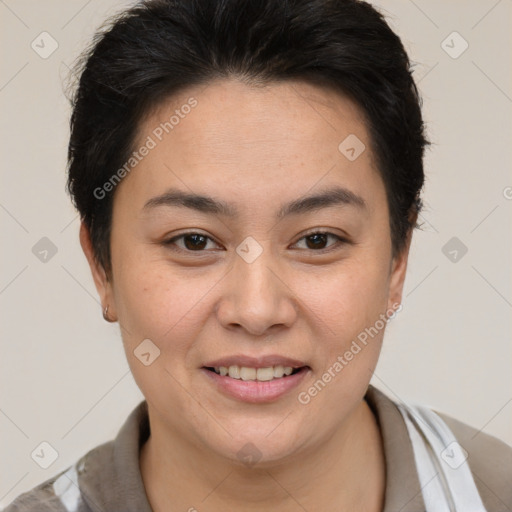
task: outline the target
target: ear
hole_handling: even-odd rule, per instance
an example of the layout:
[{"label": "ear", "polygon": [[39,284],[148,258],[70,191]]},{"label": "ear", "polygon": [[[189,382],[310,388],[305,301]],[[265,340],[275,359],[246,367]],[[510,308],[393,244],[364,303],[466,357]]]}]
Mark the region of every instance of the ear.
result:
[{"label": "ear", "polygon": [[106,271],[96,258],[94,253],[89,229],[88,229],[83,220],[81,222],[79,235],[80,243],[88,262],[98,294],[99,294],[103,312],[108,305],[108,316],[113,319],[117,318],[114,298],[111,281],[108,277]]},{"label": "ear", "polygon": [[396,254],[392,260],[391,266],[390,282],[388,300],[388,309],[395,310],[398,304],[401,304],[402,300],[402,296],[407,267],[409,253],[412,237],[413,228],[411,227],[404,245],[400,253]]}]

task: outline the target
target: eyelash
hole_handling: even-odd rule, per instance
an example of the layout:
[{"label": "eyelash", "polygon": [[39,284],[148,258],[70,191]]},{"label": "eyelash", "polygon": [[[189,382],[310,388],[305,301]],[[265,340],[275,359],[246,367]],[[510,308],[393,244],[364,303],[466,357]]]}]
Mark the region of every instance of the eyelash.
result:
[{"label": "eyelash", "polygon": [[[351,243],[347,239],[333,233],[326,231],[313,231],[302,236],[294,245],[307,238],[316,235],[325,235],[334,237],[337,241],[336,243],[327,248],[315,250],[316,249],[303,249],[316,253],[327,253],[342,245]],[[196,251],[181,248],[175,245],[175,241],[191,235],[199,235],[204,237],[208,240],[216,243],[212,238],[199,232],[193,231],[186,232],[164,241],[163,245],[170,248],[174,251],[178,252],[193,253],[203,253],[208,251],[204,249]]]}]

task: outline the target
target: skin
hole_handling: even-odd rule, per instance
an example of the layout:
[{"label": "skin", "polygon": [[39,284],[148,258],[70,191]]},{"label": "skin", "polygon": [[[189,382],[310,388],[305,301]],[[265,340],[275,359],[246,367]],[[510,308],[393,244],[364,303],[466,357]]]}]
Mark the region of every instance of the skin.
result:
[{"label": "skin", "polygon": [[[82,224],[80,236],[103,306],[109,305],[108,316],[120,322],[126,355],[135,379],[148,402],[151,434],[141,451],[139,466],[153,511],[178,510],[219,511],[227,508],[248,511],[289,511],[382,510],[385,485],[385,465],[379,428],[364,397],[381,348],[384,328],[305,406],[298,401],[298,393],[311,387],[365,329],[374,325],[379,316],[401,301],[410,240],[401,253],[392,258],[388,208],[383,181],[375,167],[369,136],[357,105],[335,91],[301,82],[275,83],[262,88],[227,78],[173,97],[148,114],[139,127],[137,149],[152,131],[193,95],[199,103],[119,184],[115,190],[111,244],[113,274],[110,280],[95,260],[86,227]],[[199,368],[217,357],[239,354],[279,354],[304,361],[311,369],[299,387],[270,404],[250,404],[219,394]],[[234,219],[170,205],[144,210],[145,202],[172,187],[230,202],[240,211]],[[276,220],[275,216],[281,205],[333,186],[341,186],[363,198],[367,206],[337,205]],[[160,356],[149,366],[142,365],[132,352],[147,337],[160,349]],[[367,147],[355,161],[349,161],[337,147],[350,134],[355,134]],[[235,250],[248,235],[259,243],[263,253],[249,264]],[[198,251],[189,239],[180,238],[173,247],[162,242],[187,231],[198,232],[209,237]],[[259,461],[249,468],[236,455],[250,441],[262,453]],[[347,244],[329,236],[320,248],[304,236],[313,232],[329,232],[349,240]]]}]

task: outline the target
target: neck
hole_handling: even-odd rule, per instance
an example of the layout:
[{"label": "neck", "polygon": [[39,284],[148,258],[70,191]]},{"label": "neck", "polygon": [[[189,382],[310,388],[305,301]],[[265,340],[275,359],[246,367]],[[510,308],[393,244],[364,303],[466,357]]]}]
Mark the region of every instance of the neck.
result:
[{"label": "neck", "polygon": [[167,512],[169,508],[188,511],[215,512],[230,508],[252,512],[263,510],[284,512],[304,509],[310,512],[319,511],[358,510],[366,512],[382,512],[385,483],[385,464],[380,432],[374,416],[366,402],[362,401],[343,425],[326,441],[297,455],[296,460],[288,460],[282,463],[277,462],[264,468],[241,466],[214,454],[210,456],[201,448],[169,435],[168,431],[161,438],[153,427],[153,419],[150,412],[150,422],[152,433],[141,449],[140,460],[141,473],[150,504],[154,512]]}]

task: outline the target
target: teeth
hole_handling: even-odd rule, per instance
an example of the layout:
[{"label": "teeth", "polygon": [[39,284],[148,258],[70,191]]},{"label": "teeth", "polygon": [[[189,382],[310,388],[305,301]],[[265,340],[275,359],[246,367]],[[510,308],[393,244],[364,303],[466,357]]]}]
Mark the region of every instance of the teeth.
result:
[{"label": "teeth", "polygon": [[278,378],[291,375],[293,371],[293,367],[283,367],[282,365],[278,365],[271,367],[260,368],[240,367],[237,365],[233,365],[228,368],[223,366],[213,368],[216,373],[222,376],[229,376],[230,378],[239,379],[246,381],[250,380],[265,381],[269,381]]},{"label": "teeth", "polygon": [[273,367],[269,367],[265,368],[258,368],[256,374],[256,380],[261,381],[269,381],[273,379],[274,377],[274,371]]},{"label": "teeth", "polygon": [[[255,380],[257,375],[257,371],[255,368],[241,367],[239,371],[240,378],[245,381],[250,380]],[[231,373],[231,368],[233,367],[230,367],[230,375]]]},{"label": "teeth", "polygon": [[229,367],[229,372],[228,370],[229,377],[237,379],[240,379],[240,369],[238,366],[234,365]]},{"label": "teeth", "polygon": [[283,377],[284,373],[284,367],[281,365],[279,365],[274,367],[274,376],[275,378],[279,378]]}]

